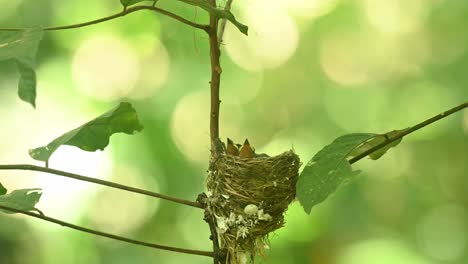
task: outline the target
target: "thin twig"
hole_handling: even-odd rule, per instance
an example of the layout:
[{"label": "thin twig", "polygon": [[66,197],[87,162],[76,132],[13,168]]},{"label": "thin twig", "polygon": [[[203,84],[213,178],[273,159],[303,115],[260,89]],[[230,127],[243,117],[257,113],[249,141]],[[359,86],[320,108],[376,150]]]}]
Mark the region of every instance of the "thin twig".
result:
[{"label": "thin twig", "polygon": [[170,201],[181,204],[203,209],[203,206],[199,203],[186,200],[165,195],[153,192],[132,187],[116,183],[94,178],[84,176],[68,172],[38,166],[26,164],[15,164],[13,165],[0,165],[0,170],[21,170],[38,171],[70,178],[78,180],[83,181],[94,183],[106,186],[131,192],[145,195]]},{"label": "thin twig", "polygon": [[[222,44],[224,35],[225,29],[227,22],[227,18],[226,20],[225,18],[221,20],[221,23],[218,35],[218,46],[220,46]],[[227,0],[226,4],[224,8],[225,11],[230,11],[231,9],[232,4],[233,0]]]},{"label": "thin twig", "polygon": [[[116,14],[98,19],[82,23],[74,24],[65,26],[61,26],[47,27],[42,30],[47,31],[52,31],[61,30],[74,29],[88,26],[97,24],[118,18],[137,11],[146,10],[157,12],[172,18],[192,27],[200,29],[206,32],[210,31],[208,25],[200,24],[190,21],[184,18],[169,11],[162,9],[158,7],[150,6],[135,6],[127,9]],[[20,31],[25,30],[25,28],[0,28],[0,31]]]},{"label": "thin twig", "polygon": [[446,111],[426,120],[416,125],[404,130],[400,133],[394,137],[388,139],[384,142],[380,144],[373,147],[349,160],[349,163],[352,164],[356,162],[374,152],[386,146],[391,143],[400,139],[407,135],[435,122],[463,109],[468,107],[468,102],[467,102]]},{"label": "thin twig", "polygon": [[197,255],[210,257],[214,256],[213,252],[207,251],[203,251],[187,249],[180,248],[167,246],[145,242],[127,238],[95,230],[90,229],[69,223],[53,218],[38,214],[9,207],[0,205],[0,209],[16,213],[20,213],[26,215],[56,224],[73,229],[83,232],[92,234],[98,236],[106,237],[112,239],[147,247],[187,254]]}]

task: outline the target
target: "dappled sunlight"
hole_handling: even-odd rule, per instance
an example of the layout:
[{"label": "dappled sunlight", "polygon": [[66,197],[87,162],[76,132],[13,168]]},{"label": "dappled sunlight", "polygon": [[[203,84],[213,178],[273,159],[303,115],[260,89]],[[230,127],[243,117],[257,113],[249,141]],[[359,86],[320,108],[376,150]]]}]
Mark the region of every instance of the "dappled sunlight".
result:
[{"label": "dappled sunlight", "polygon": [[[89,202],[94,193],[99,189],[98,185],[68,178],[39,172],[37,182],[39,187],[43,189],[44,194],[39,205],[41,209],[49,215],[54,216],[58,216],[69,221],[75,221],[80,218],[83,211],[90,206]],[[109,154],[109,149],[105,152],[100,151],[96,152],[87,152],[71,146],[61,146],[52,156],[48,164],[52,168],[100,179],[108,179],[111,174],[111,160]],[[55,225],[44,225],[43,228],[59,229],[62,227]]]},{"label": "dappled sunlight", "polygon": [[423,71],[422,67],[428,63],[431,56],[427,36],[424,32],[417,32],[401,36],[392,36],[386,35],[370,30],[361,30],[356,32],[342,31],[338,31],[325,35],[320,43],[320,64],[326,76],[331,80],[345,87],[358,87],[379,81],[384,81],[393,78],[398,78],[416,76],[420,75]]},{"label": "dappled sunlight", "polygon": [[416,31],[424,25],[425,21],[429,14],[430,10],[430,1],[418,0],[404,1],[406,0],[394,0],[390,1],[384,0],[361,0],[365,14],[371,24],[377,29],[385,33],[400,33],[404,34]]},{"label": "dappled sunlight", "polygon": [[145,55],[142,57],[140,79],[132,88],[128,93],[128,97],[135,99],[142,99],[151,97],[166,84],[170,70],[170,58],[168,53],[166,47],[155,38],[154,37],[152,46],[147,48],[152,50],[149,52],[144,52]]},{"label": "dappled sunlight", "polygon": [[327,14],[333,10],[338,4],[341,0],[280,0],[280,4],[283,6],[293,15],[301,18],[305,18],[309,19],[319,17]]},{"label": "dappled sunlight", "polygon": [[229,24],[226,28],[225,40],[224,40],[226,52],[234,62],[241,67],[247,70],[257,71],[265,69],[278,67],[286,62],[294,53],[298,45],[299,37],[297,26],[294,21],[280,5],[276,2],[265,0],[252,1],[248,0],[238,1],[239,12],[237,16],[240,20],[249,25],[249,37],[242,36],[235,27]]},{"label": "dappled sunlight", "polygon": [[447,204],[434,208],[421,218],[417,226],[418,243],[422,250],[429,256],[440,261],[455,262],[461,260],[468,250],[468,213],[463,205]]},{"label": "dappled sunlight", "polygon": [[88,96],[105,101],[110,101],[127,96],[137,83],[140,73],[140,66],[137,55],[133,48],[126,43],[124,39],[116,36],[100,34],[90,37],[81,44],[75,54],[72,65],[72,75],[80,90]]},{"label": "dappled sunlight", "polygon": [[206,163],[206,161],[209,156],[209,119],[209,90],[203,90],[201,91],[197,91],[187,95],[178,102],[171,119],[171,134],[177,147],[186,158],[192,161],[200,163]]},{"label": "dappled sunlight", "polygon": [[384,238],[358,242],[350,245],[339,255],[336,264],[377,264],[375,263],[383,264],[407,263],[416,264],[430,264],[434,263],[420,255],[416,252],[408,245],[403,241],[392,238],[385,239]]},{"label": "dappled sunlight", "polygon": [[[139,194],[130,193],[115,189],[106,187],[101,187],[87,207],[89,211],[89,220],[97,229],[116,234],[129,234],[138,230],[141,226],[150,221],[152,216],[159,206],[161,200]],[[157,183],[153,178],[146,175],[139,168],[126,164],[118,164],[112,170],[112,176],[111,181],[137,188],[141,188],[155,192],[159,192],[159,187]]]},{"label": "dappled sunlight", "polygon": [[326,142],[322,139],[320,137],[312,128],[302,127],[303,128],[289,129],[285,129],[277,132],[266,145],[256,148],[257,153],[266,153],[272,156],[274,155],[278,155],[288,150],[293,149],[296,154],[301,158],[301,162],[306,163],[311,159],[316,152],[320,150]]}]

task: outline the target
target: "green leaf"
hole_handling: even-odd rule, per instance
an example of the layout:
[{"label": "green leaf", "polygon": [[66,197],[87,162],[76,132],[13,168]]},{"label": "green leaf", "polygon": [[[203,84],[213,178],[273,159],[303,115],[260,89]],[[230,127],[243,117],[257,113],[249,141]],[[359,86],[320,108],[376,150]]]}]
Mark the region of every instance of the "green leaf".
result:
[{"label": "green leaf", "polygon": [[[151,0],[120,0],[121,4],[125,7],[126,7],[137,4],[137,3],[145,1],[153,1]],[[155,2],[154,0],[153,2]]]},{"label": "green leaf", "polygon": [[7,193],[7,189],[0,183],[0,195],[3,195]]},{"label": "green leaf", "polygon": [[309,214],[313,206],[322,202],[331,194],[343,183],[359,173],[359,171],[353,171],[347,159],[346,159],[352,150],[364,142],[376,136],[376,134],[358,133],[360,134],[350,134],[342,136],[334,140],[331,144],[326,146],[315,155],[303,169],[296,185],[297,197],[307,214]]},{"label": "green leaf", "polygon": [[199,7],[209,12],[210,13],[215,14],[217,17],[226,19],[229,21],[239,29],[243,34],[248,35],[248,27],[245,25],[239,22],[231,12],[226,10],[215,7],[214,7],[206,0],[178,0],[185,3]]},{"label": "green leaf", "polygon": [[[0,197],[0,205],[17,209],[25,211],[36,211],[40,212],[35,206],[39,201],[42,194],[41,189],[35,188],[33,189],[22,189],[16,190],[8,194],[2,195]],[[13,212],[4,210],[0,210],[6,213],[15,213]]]},{"label": "green leaf", "polygon": [[66,133],[52,141],[46,146],[30,150],[29,155],[34,159],[47,162],[52,154],[62,145],[76,146],[85,151],[95,151],[99,149],[102,150],[108,145],[110,136],[117,133],[133,134],[134,131],[140,131],[144,128],[139,121],[135,110],[130,103],[122,102],[114,109],[92,120],[81,126]]},{"label": "green leaf", "polygon": [[[394,130],[384,134],[379,134],[363,143],[352,151],[349,155],[350,157],[354,157],[359,155],[364,152],[372,148],[396,137],[407,129],[402,130]],[[389,149],[398,145],[402,140],[401,138],[372,153],[368,156],[373,160],[377,160],[386,153]]]},{"label": "green leaf", "polygon": [[36,89],[35,59],[40,41],[41,41],[43,32],[42,28],[37,27],[37,28],[28,29],[23,31],[13,32],[0,32],[0,61],[7,60],[11,60],[15,61],[20,74],[20,78],[18,88],[18,94],[21,99],[29,103],[35,108]]}]

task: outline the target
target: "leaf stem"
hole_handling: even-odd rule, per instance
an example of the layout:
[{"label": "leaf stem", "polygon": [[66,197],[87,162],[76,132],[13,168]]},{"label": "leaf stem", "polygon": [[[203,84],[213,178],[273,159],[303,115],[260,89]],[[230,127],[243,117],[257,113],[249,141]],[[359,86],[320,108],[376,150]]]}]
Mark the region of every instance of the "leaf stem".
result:
[{"label": "leaf stem", "polygon": [[22,170],[37,171],[70,178],[102,185],[109,187],[131,192],[162,199],[185,205],[197,208],[203,209],[203,206],[199,203],[186,200],[165,195],[153,192],[132,187],[116,183],[94,178],[84,176],[68,172],[38,166],[26,164],[14,164],[12,165],[0,165],[0,170]]},{"label": "leaf stem", "polygon": [[[221,23],[218,35],[218,46],[220,46],[222,44],[224,35],[225,29],[227,22],[227,18],[226,20],[225,18],[221,20]],[[230,11],[231,9],[232,4],[233,0],[227,0],[227,1],[224,8],[225,11]]]},{"label": "leaf stem", "polygon": [[187,249],[173,247],[151,243],[136,240],[112,234],[90,229],[80,226],[65,222],[57,219],[42,215],[30,212],[9,207],[0,205],[0,209],[12,212],[26,215],[46,221],[83,232],[92,234],[98,236],[106,237],[112,239],[121,241],[137,245],[175,252],[196,255],[211,257],[214,256],[213,252],[207,251],[203,251]]},{"label": "leaf stem", "polygon": [[356,162],[391,143],[400,139],[407,135],[435,122],[461,110],[468,107],[468,101],[462,104],[430,118],[416,125],[404,130],[396,136],[391,138],[387,138],[387,140],[382,143],[371,148],[365,151],[349,160],[349,163],[352,164]]},{"label": "leaf stem", "polygon": [[[200,24],[190,21],[184,18],[169,11],[153,6],[134,6],[120,12],[116,14],[90,21],[81,23],[64,26],[59,26],[47,27],[42,30],[47,31],[52,31],[72,29],[80,28],[88,26],[97,24],[111,20],[124,16],[128,14],[143,10],[148,10],[160,13],[192,27],[200,29],[206,32],[210,31],[208,25]],[[0,28],[0,31],[20,31],[25,30],[25,28]]]}]

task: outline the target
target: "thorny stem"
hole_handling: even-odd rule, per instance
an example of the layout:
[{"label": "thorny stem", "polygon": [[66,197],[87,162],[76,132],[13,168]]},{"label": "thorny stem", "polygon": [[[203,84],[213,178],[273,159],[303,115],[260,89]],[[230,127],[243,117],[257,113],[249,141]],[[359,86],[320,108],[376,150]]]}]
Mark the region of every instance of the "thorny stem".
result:
[{"label": "thorny stem", "polygon": [[180,248],[167,246],[151,243],[140,241],[119,236],[112,234],[90,229],[69,223],[53,218],[46,216],[34,213],[27,211],[17,209],[6,206],[0,205],[0,210],[5,210],[10,212],[19,213],[26,215],[63,226],[83,232],[92,234],[98,236],[106,237],[112,239],[121,241],[137,245],[175,252],[196,255],[211,257],[214,256],[213,252],[207,251],[203,251],[187,249]]},{"label": "thorny stem", "polygon": [[37,171],[70,178],[102,185],[131,192],[145,195],[170,201],[181,204],[203,209],[203,206],[199,203],[186,200],[165,195],[153,192],[132,187],[116,183],[94,178],[84,176],[68,172],[38,166],[26,164],[16,164],[12,165],[0,165],[0,170],[22,170]]},{"label": "thorny stem", "polygon": [[394,137],[388,139],[382,143],[373,147],[349,160],[349,163],[352,164],[356,162],[391,143],[400,139],[407,135],[435,122],[463,109],[468,107],[468,101],[462,104],[446,111],[424,121],[416,125],[404,130],[400,133]]},{"label": "thorny stem", "polygon": [[[74,29],[88,26],[97,24],[118,18],[126,15],[132,13],[143,10],[148,10],[160,13],[192,27],[200,29],[208,33],[210,27],[208,25],[200,24],[190,21],[184,18],[169,11],[153,6],[135,6],[126,9],[116,14],[98,19],[82,23],[74,24],[65,26],[61,26],[47,27],[43,28],[44,31],[54,31],[61,30]],[[25,30],[25,28],[0,28],[0,31],[20,31]]]}]

